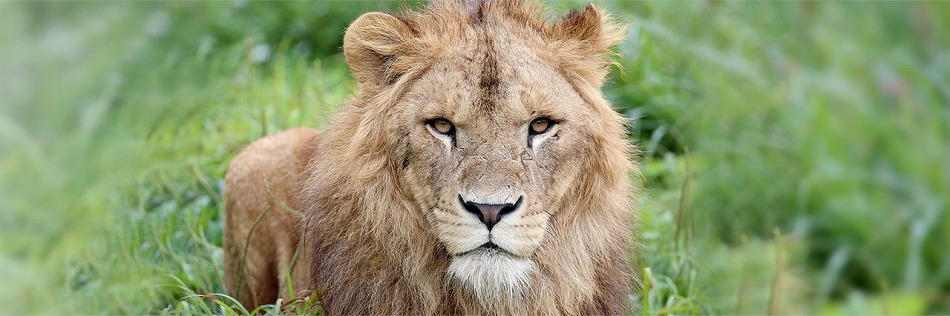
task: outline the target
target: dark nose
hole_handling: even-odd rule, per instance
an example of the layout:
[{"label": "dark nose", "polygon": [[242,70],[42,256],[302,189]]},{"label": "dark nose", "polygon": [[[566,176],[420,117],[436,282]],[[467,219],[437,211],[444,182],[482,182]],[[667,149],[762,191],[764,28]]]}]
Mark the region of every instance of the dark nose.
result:
[{"label": "dark nose", "polygon": [[481,221],[491,230],[494,225],[500,221],[502,217],[515,211],[522,205],[523,196],[518,199],[515,204],[484,204],[465,201],[459,195],[459,201],[467,211],[478,216]]}]

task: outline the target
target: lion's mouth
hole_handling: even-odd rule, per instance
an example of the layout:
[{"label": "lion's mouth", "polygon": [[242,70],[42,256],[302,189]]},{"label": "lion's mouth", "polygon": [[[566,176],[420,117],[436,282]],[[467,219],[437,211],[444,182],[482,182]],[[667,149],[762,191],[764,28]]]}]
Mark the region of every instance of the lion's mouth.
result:
[{"label": "lion's mouth", "polygon": [[514,257],[519,257],[510,252],[494,243],[490,241],[468,251],[456,254],[455,256],[463,256],[475,253],[481,253],[487,255],[506,255]]}]

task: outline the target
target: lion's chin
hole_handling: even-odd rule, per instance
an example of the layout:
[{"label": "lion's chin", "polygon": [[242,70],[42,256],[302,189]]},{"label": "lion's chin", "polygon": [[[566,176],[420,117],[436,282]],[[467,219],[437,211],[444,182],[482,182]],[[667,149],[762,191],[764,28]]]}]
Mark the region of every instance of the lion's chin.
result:
[{"label": "lion's chin", "polygon": [[505,300],[521,297],[531,285],[531,277],[535,270],[535,263],[531,260],[519,257],[501,249],[480,247],[474,250],[452,258],[448,271],[451,278],[461,283],[473,293],[483,305],[490,305]]}]

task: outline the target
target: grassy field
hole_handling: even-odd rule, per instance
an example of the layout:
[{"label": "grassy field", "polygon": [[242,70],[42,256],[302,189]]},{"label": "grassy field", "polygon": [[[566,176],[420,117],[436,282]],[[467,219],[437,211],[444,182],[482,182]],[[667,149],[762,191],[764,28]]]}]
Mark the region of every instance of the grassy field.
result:
[{"label": "grassy field", "polygon": [[[640,204],[642,252],[630,262],[643,276],[643,288],[632,292],[638,314],[950,314],[950,23],[950,7],[942,2],[867,2],[620,1],[599,3],[632,26],[619,48],[618,67],[604,91],[617,109],[631,119],[631,135],[643,153],[637,159],[645,190],[635,198]],[[294,126],[325,127],[337,106],[350,99],[355,86],[339,51],[343,28],[363,11],[398,9],[398,2],[215,2],[0,2],[0,314],[58,313],[245,313],[224,295],[221,272],[222,180],[228,163],[243,146],[260,137]],[[582,2],[550,2],[561,13]]]}]

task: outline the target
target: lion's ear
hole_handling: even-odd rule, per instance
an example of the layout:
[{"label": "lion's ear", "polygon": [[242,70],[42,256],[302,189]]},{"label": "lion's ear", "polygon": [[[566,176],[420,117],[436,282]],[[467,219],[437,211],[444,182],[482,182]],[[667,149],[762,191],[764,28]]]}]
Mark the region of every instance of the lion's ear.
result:
[{"label": "lion's ear", "polygon": [[617,43],[624,37],[625,27],[614,22],[610,18],[604,11],[593,4],[589,2],[581,12],[574,10],[555,24],[550,30],[549,36],[555,40],[555,47],[561,57],[562,66],[569,68],[591,84],[600,87],[611,63],[610,58],[611,53],[610,48]]},{"label": "lion's ear", "polygon": [[581,13],[576,10],[572,10],[568,15],[564,17],[560,25],[561,29],[561,36],[581,40],[598,39],[604,27],[604,13],[592,3],[588,3]]},{"label": "lion's ear", "polygon": [[361,16],[350,25],[345,33],[343,47],[345,57],[353,75],[361,83],[384,84],[398,78],[401,74],[397,69],[393,69],[393,64],[412,38],[412,31],[408,25],[396,17],[385,13],[371,12]]}]

